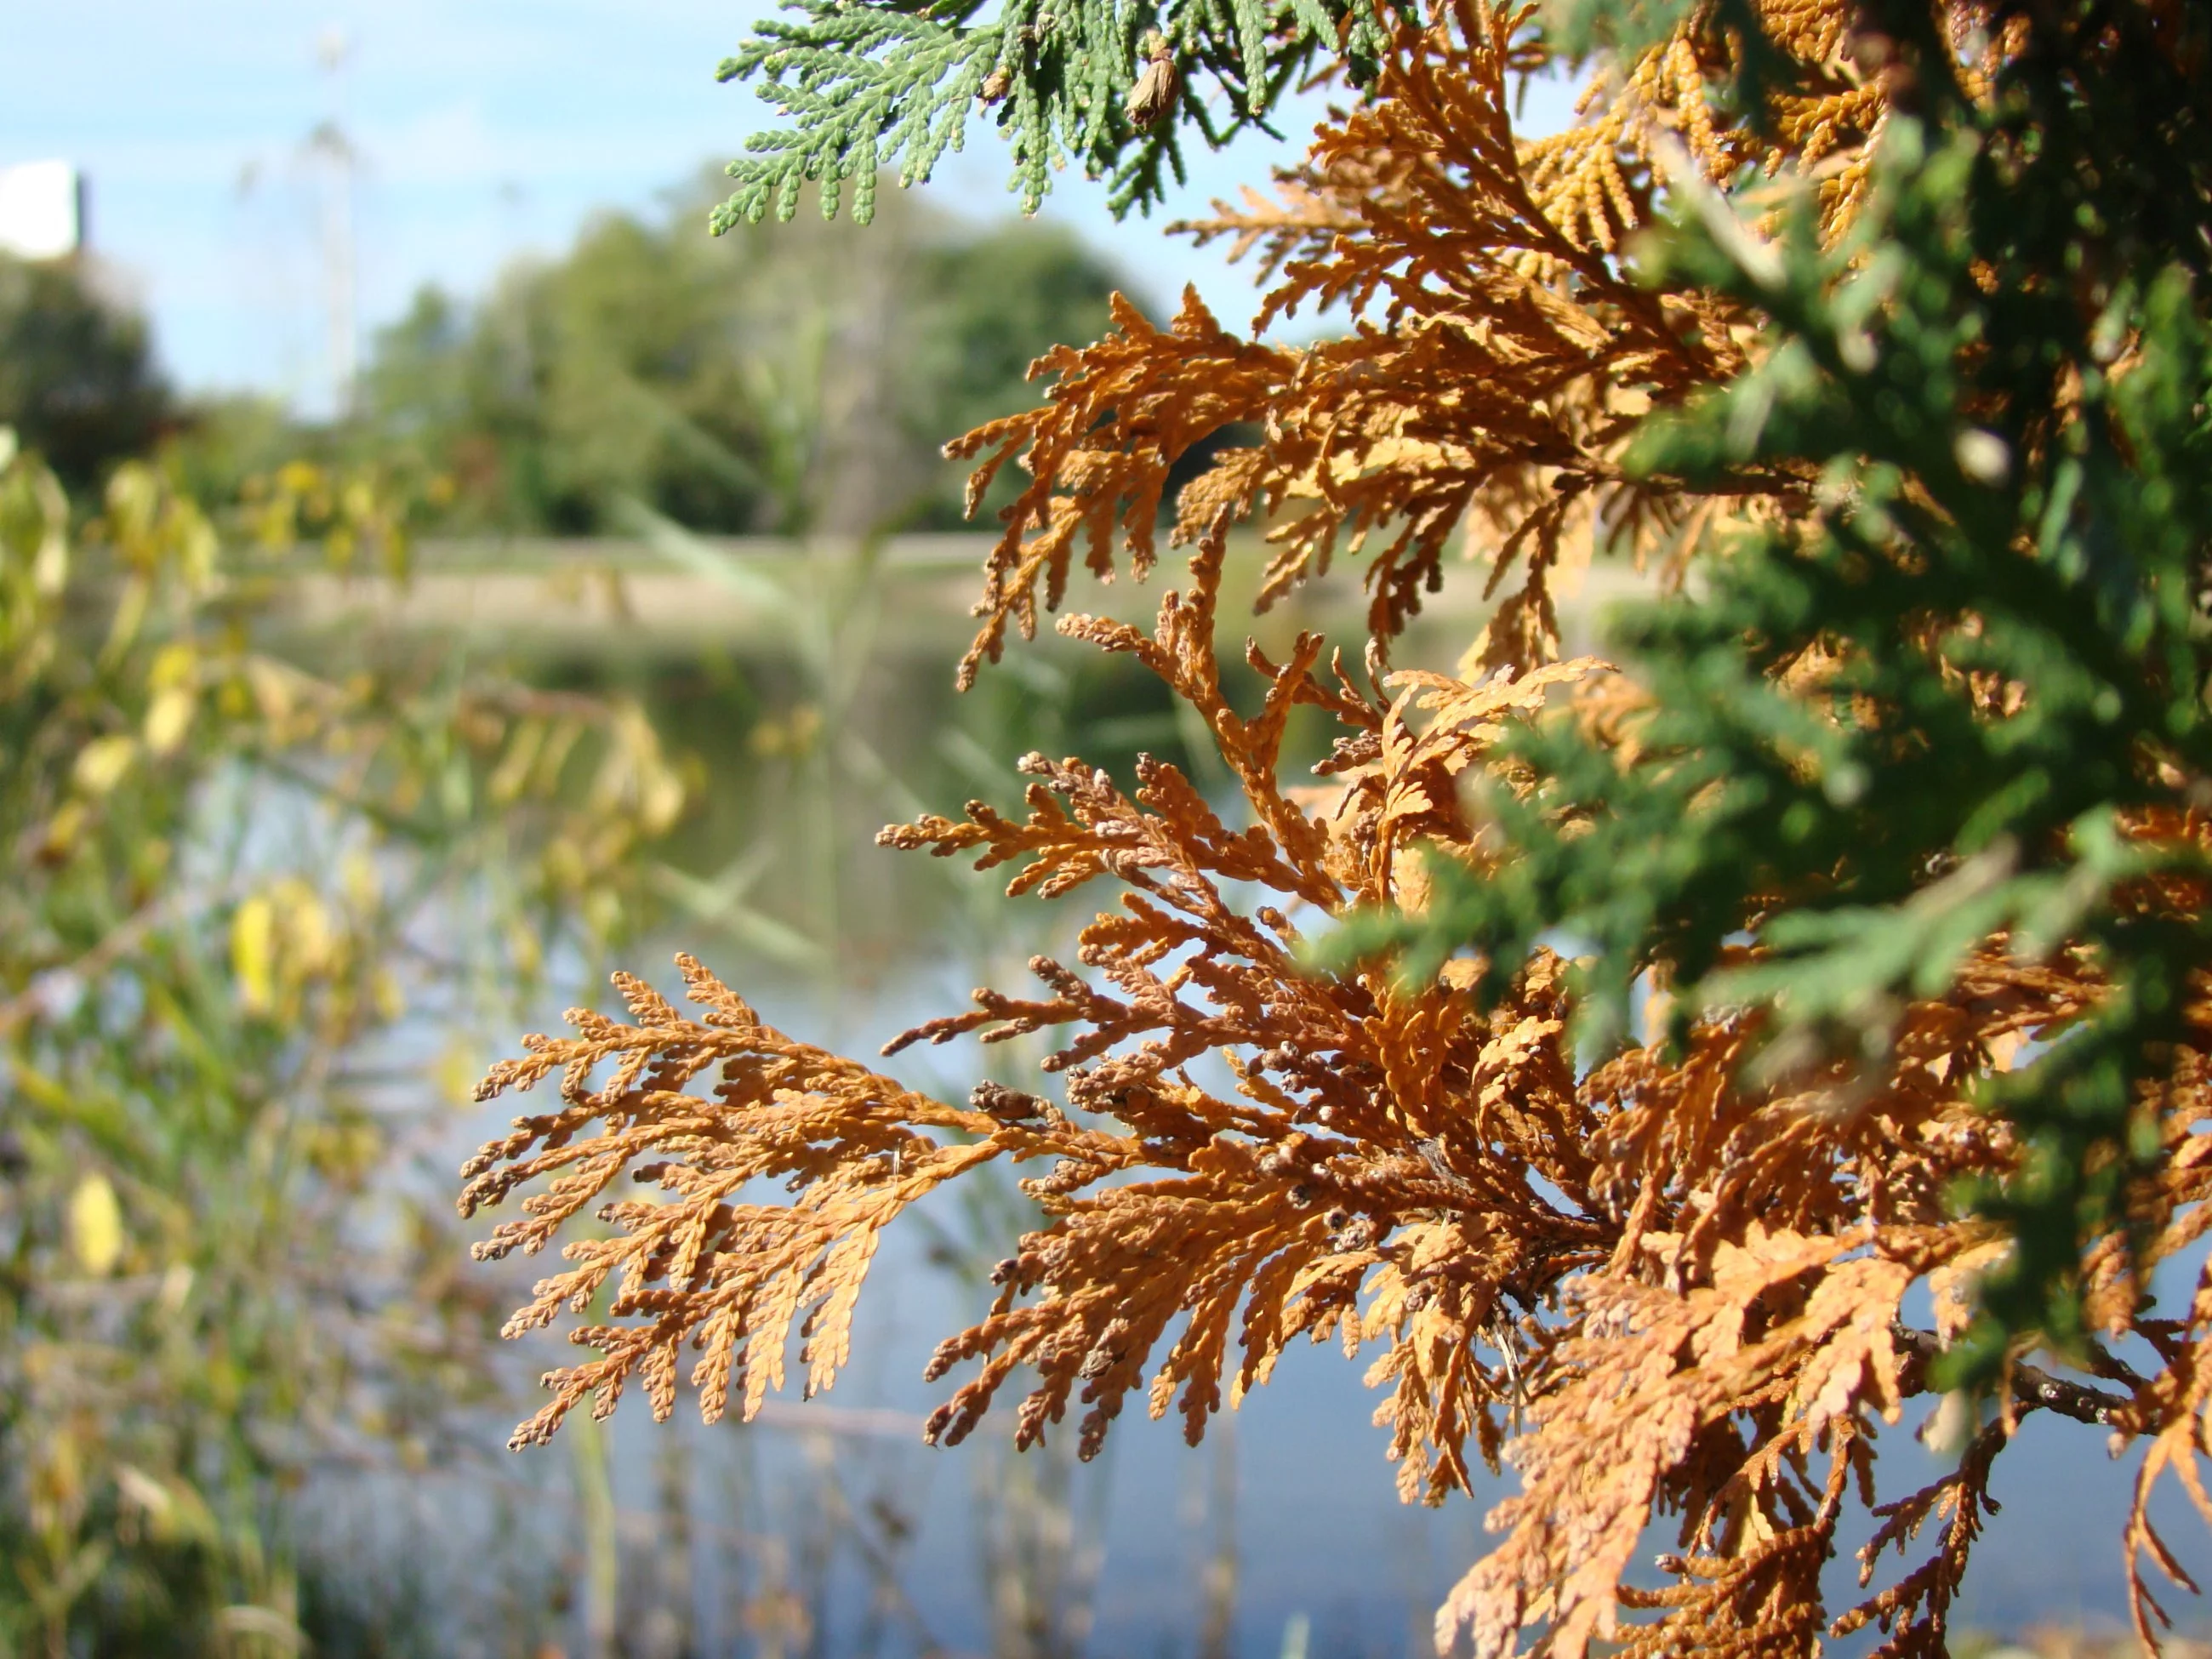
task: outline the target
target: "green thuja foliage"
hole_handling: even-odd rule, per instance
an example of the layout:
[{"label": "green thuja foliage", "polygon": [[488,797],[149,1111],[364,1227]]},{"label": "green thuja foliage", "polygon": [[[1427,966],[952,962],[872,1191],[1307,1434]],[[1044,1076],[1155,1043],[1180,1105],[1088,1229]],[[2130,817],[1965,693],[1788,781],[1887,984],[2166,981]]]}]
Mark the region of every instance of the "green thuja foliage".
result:
[{"label": "green thuja foliage", "polygon": [[[1945,989],[1970,949],[2002,932],[2015,954],[2092,965],[2109,993],[1989,1090],[1988,1105],[2016,1124],[2025,1152],[2012,1176],[1957,1197],[2010,1226],[2018,1248],[1984,1283],[1979,1323],[1947,1358],[1948,1382],[1985,1385],[2020,1338],[2079,1352],[2082,1250],[2124,1230],[2128,1185],[2159,1150],[2148,1090],[2173,1068],[2185,987],[2212,945],[2201,908],[2142,904],[2146,884],[2211,878],[2193,835],[2141,832],[2212,808],[2212,730],[2206,707],[2212,539],[2212,106],[2182,70],[2212,64],[2212,9],[2085,1],[1992,7],[1991,29],[2014,32],[1993,85],[1969,88],[1925,8],[1886,0],[1863,7],[1861,38],[1905,95],[1881,144],[1873,201],[1840,246],[1820,247],[1808,208],[1765,240],[1720,197],[1703,192],[1644,253],[1652,283],[1720,288],[1764,313],[1765,342],[1741,378],[1645,426],[1630,469],[1697,492],[1778,495],[1784,510],[1709,550],[1698,591],[1617,617],[1612,646],[1653,698],[1631,764],[1561,720],[1520,740],[1540,787],[1486,802],[1511,858],[1480,878],[1438,860],[1439,897],[1419,917],[1369,915],[1338,943],[1347,952],[1395,945],[1414,976],[1470,948],[1488,964],[1491,994],[1539,937],[1569,940],[1582,957],[1589,1044],[1617,1039],[1640,981],[1671,982],[1677,1022],[1717,1006],[1765,1009],[1766,1073],[1882,1059],[1905,1002]],[[1814,656],[1833,665],[1809,693],[1783,672]]]},{"label": "green thuja foliage", "polygon": [[[738,188],[711,216],[714,230],[794,214],[803,184],[816,183],[825,216],[835,217],[849,180],[854,218],[871,218],[878,172],[892,171],[902,185],[925,180],[947,149],[959,150],[970,117],[988,111],[1012,145],[1013,181],[1026,211],[1035,211],[1049,189],[1051,173],[1073,160],[1088,176],[1110,178],[1115,212],[1161,200],[1169,173],[1182,178],[1179,131],[1186,124],[1217,146],[1246,126],[1265,126],[1267,111],[1322,58],[1341,58],[1355,80],[1371,74],[1385,39],[1386,11],[1376,0],[1168,0],[1162,5],[1125,6],[1114,0],[1009,0],[993,9],[980,0],[788,0],[793,20],[765,21],[718,70],[722,81],[749,80],[787,125],[754,136],[728,170]],[[1218,90],[1226,104],[1210,108],[1206,94]]]}]

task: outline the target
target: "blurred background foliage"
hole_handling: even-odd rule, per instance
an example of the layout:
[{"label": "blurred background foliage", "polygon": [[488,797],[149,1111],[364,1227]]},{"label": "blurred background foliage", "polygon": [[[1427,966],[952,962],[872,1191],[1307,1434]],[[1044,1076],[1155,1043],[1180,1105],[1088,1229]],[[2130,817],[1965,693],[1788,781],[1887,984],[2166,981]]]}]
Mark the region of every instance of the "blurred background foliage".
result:
[{"label": "blurred background foliage", "polygon": [[[473,306],[431,289],[375,342],[349,414],[313,424],[264,399],[180,398],[163,381],[143,320],[90,261],[0,262],[0,828],[15,871],[0,908],[0,1652],[61,1656],[459,1651],[613,1650],[617,1598],[659,1598],[655,1652],[698,1650],[669,1545],[691,1537],[696,1448],[655,1475],[655,1529],[641,1544],[615,1501],[611,1447],[580,1437],[553,1540],[532,1533],[532,1491],[504,1486],[472,1528],[514,1554],[461,1580],[418,1540],[363,1540],[334,1519],[462,1466],[487,1470],[522,1379],[491,1345],[506,1287],[469,1268],[445,1196],[468,1085],[486,1049],[589,988],[655,927],[770,964],[830,1016],[921,942],[944,963],[1025,955],[1036,944],[985,927],[990,887],[939,862],[872,857],[874,827],[971,793],[1018,800],[1011,757],[1035,746],[1115,760],[1179,744],[1157,684],[1090,653],[1041,651],[957,706],[926,609],[957,630],[975,546],[895,568],[888,532],[957,524],[959,474],[936,453],[944,437],[1024,403],[1029,360],[1103,327],[1110,273],[1073,238],[1032,225],[964,227],[893,192],[872,230],[820,223],[704,237],[702,185],[652,221],[609,215],[562,256],[515,267]],[[888,1607],[914,1520],[891,1474],[809,1441],[805,1469],[721,1501],[728,1511],[732,1623],[763,1652],[825,1653],[833,1580],[854,1571]],[[1078,1650],[1097,1560],[1059,1465],[1010,1467],[978,1546],[999,1652],[1040,1657]],[[698,648],[630,621],[623,585],[667,570],[763,619],[767,638]],[[532,617],[607,597],[609,623],[545,645],[497,613],[426,625],[422,612],[486,574],[522,580]],[[1003,1251],[1023,1217],[1011,1192],[945,1220],[936,1255],[957,1285]],[[591,1558],[581,1608],[548,1589],[575,1537]],[[548,561],[539,538],[623,537]],[[928,1647],[886,1613],[860,1635]]]},{"label": "blurred background foliage", "polygon": [[[514,265],[477,304],[425,288],[405,316],[376,336],[352,417],[321,437],[323,453],[411,465],[451,486],[434,523],[447,532],[584,535],[629,531],[622,504],[634,501],[697,532],[793,535],[958,527],[961,472],[937,453],[947,438],[1024,404],[1026,367],[1053,343],[1087,342],[1103,328],[1114,274],[1071,233],[1027,221],[980,227],[943,216],[909,192],[886,191],[886,209],[872,228],[816,221],[708,238],[702,229],[716,175],[707,175],[649,219],[614,212],[594,220],[563,256]],[[250,400],[202,410],[184,450],[197,475],[214,494],[289,456],[299,435]]]},{"label": "blurred background foliage", "polygon": [[461,1282],[443,1225],[398,1182],[435,1109],[394,1048],[468,1030],[536,980],[552,953],[597,953],[643,914],[638,853],[676,823],[687,788],[635,704],[552,692],[400,640],[283,640],[286,587],[308,573],[357,566],[372,583],[405,580],[408,511],[367,478],[300,463],[283,470],[236,513],[211,515],[149,461],[122,462],[86,511],[10,431],[0,435],[0,824],[16,875],[0,894],[0,1040],[7,1044],[7,1127],[0,1146],[0,1626],[27,1651],[141,1652],[288,1650],[297,1645],[298,1588],[283,1516],[288,1497],[319,1462],[437,1455],[442,1422],[467,1401],[483,1319]]},{"label": "blurred background foliage", "polygon": [[0,417],[74,489],[88,489],[118,459],[148,451],[174,417],[174,398],[155,364],[147,323],[94,270],[76,262],[31,262],[0,252]]}]

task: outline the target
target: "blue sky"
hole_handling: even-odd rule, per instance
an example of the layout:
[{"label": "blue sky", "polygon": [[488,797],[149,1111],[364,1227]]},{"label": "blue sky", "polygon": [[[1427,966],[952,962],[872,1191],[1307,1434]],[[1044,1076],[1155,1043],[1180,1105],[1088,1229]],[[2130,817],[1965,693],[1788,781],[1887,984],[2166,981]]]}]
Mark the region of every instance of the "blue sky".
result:
[{"label": "blue sky", "polygon": [[[317,124],[336,116],[362,159],[356,205],[360,318],[364,335],[396,314],[424,281],[475,294],[517,252],[558,251],[596,208],[653,210],[660,192],[734,152],[765,112],[748,88],[717,86],[712,71],[767,5],[761,0],[349,0],[317,6],[290,0],[0,0],[9,89],[0,103],[0,163],[63,156],[89,174],[93,246],[152,313],[164,362],[191,389],[254,386],[313,404],[325,381],[318,184],[303,143]],[[1228,315],[1247,313],[1248,279],[1142,222],[1116,228],[1097,187],[1066,179],[1043,209],[1113,252],[1149,299],[1193,281]],[[1004,155],[995,134],[980,128],[927,189],[938,204],[977,218],[1008,212]],[[1190,205],[1265,174],[1279,148],[1261,137],[1194,167]],[[347,68],[336,78],[319,67],[319,44],[333,33],[350,43]]]}]

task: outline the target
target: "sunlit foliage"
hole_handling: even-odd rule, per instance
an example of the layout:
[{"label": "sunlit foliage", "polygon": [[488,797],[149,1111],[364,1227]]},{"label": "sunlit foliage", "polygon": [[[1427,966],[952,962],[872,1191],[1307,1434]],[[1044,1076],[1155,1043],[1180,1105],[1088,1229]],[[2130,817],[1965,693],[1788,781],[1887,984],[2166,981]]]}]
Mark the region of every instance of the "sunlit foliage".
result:
[{"label": "sunlit foliage", "polygon": [[[1395,24],[1368,91],[1324,124],[1303,167],[1195,228],[1259,252],[1276,282],[1266,313],[1333,301],[1355,317],[1348,337],[1296,348],[1225,330],[1192,297],[1165,329],[1124,303],[1106,340],[1050,356],[1045,404],[959,440],[983,479],[1019,461],[963,680],[1063,600],[1073,569],[1148,571],[1171,465],[1232,422],[1255,428],[1175,496],[1173,538],[1195,550],[1152,631],[1076,615],[1060,629],[1139,661],[1203,720],[1234,790],[1210,799],[1174,765],[1143,763],[1132,791],[1085,763],[1031,755],[1026,820],[982,806],[885,830],[887,842],[1012,871],[1012,896],[1115,889],[1073,956],[890,1044],[1053,1034],[1056,1097],[994,1080],[953,1106],[770,1029],[703,967],[683,963],[695,1018],[626,976],[627,1021],[586,1012],[489,1073],[487,1097],[554,1080],[559,1097],[471,1162],[464,1210],[531,1192],[480,1252],[538,1251],[589,1207],[609,1230],[570,1241],[510,1333],[596,1310],[520,1444],[638,1383],[664,1416],[688,1377],[708,1417],[782,1383],[791,1334],[810,1389],[835,1379],[868,1261],[899,1211],[986,1161],[1013,1162],[1047,1218],[1000,1267],[991,1313],[939,1347],[932,1375],[963,1374],[929,1431],[957,1441],[1010,1387],[1024,1444],[1075,1413],[1086,1454],[1133,1395],[1197,1437],[1302,1337],[1367,1350],[1406,1496],[1437,1501],[1508,1461],[1521,1481],[1437,1626],[1478,1654],[1798,1654],[1872,1626],[1888,1655],[1941,1655],[1998,1460],[2032,1411],[2142,1441],[2124,1559],[2145,1642],[2159,1620],[2147,1567],[2188,1581],[2147,1519],[2148,1492],[2169,1471],[2197,1502],[2212,1369],[2212,1290],[2167,1318],[2148,1290],[2212,1224],[2203,608],[2212,532],[2206,14],[2176,3],[1765,3],[1582,8],[1613,43],[1573,131],[1531,143],[1511,131],[1512,76],[1553,50],[1532,9],[1467,3]],[[1243,708],[1224,697],[1216,606],[1231,528],[1256,520],[1273,546],[1267,600],[1357,556],[1372,600],[1357,661],[1304,635]],[[1665,592],[1614,630],[1619,663],[1560,657],[1554,582],[1594,550],[1639,560]],[[1389,669],[1393,641],[1462,551],[1504,597],[1455,672]],[[1956,1469],[1920,1492],[1883,1490],[1874,1443],[1914,1396]],[[1284,775],[1285,723],[1310,708],[1337,728],[1317,783]],[[1877,1517],[1845,1606],[1824,1573],[1854,1509]],[[1629,1572],[1661,1516],[1675,1534],[1658,1588]]]},{"label": "sunlit foliage", "polygon": [[297,465],[263,480],[243,507],[215,514],[178,490],[159,465],[127,462],[77,511],[41,461],[0,429],[0,827],[12,872],[0,896],[0,1647],[52,1654],[297,1651],[300,1572],[286,1506],[316,1471],[368,1455],[420,1462],[438,1451],[452,1405],[483,1394],[482,1297],[455,1278],[436,1215],[393,1188],[423,1146],[420,1073],[463,1021],[512,1004],[490,992],[629,931],[638,904],[636,852],[682,811],[686,787],[635,711],[457,667],[434,641],[336,636],[317,607],[404,580],[409,505],[377,477]]}]

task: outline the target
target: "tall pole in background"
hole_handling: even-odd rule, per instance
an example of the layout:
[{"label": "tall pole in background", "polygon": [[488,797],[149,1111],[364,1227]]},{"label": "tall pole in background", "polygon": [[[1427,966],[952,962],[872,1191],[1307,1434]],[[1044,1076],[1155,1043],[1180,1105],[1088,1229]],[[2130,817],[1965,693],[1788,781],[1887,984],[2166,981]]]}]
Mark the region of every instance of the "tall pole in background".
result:
[{"label": "tall pole in background", "polygon": [[345,72],[353,44],[341,29],[333,27],[325,32],[318,43],[318,60],[329,82],[330,112],[307,139],[308,154],[325,171],[323,246],[325,317],[325,356],[331,386],[333,418],[343,420],[353,411],[358,368],[358,353],[354,189],[357,156],[344,127]]}]

